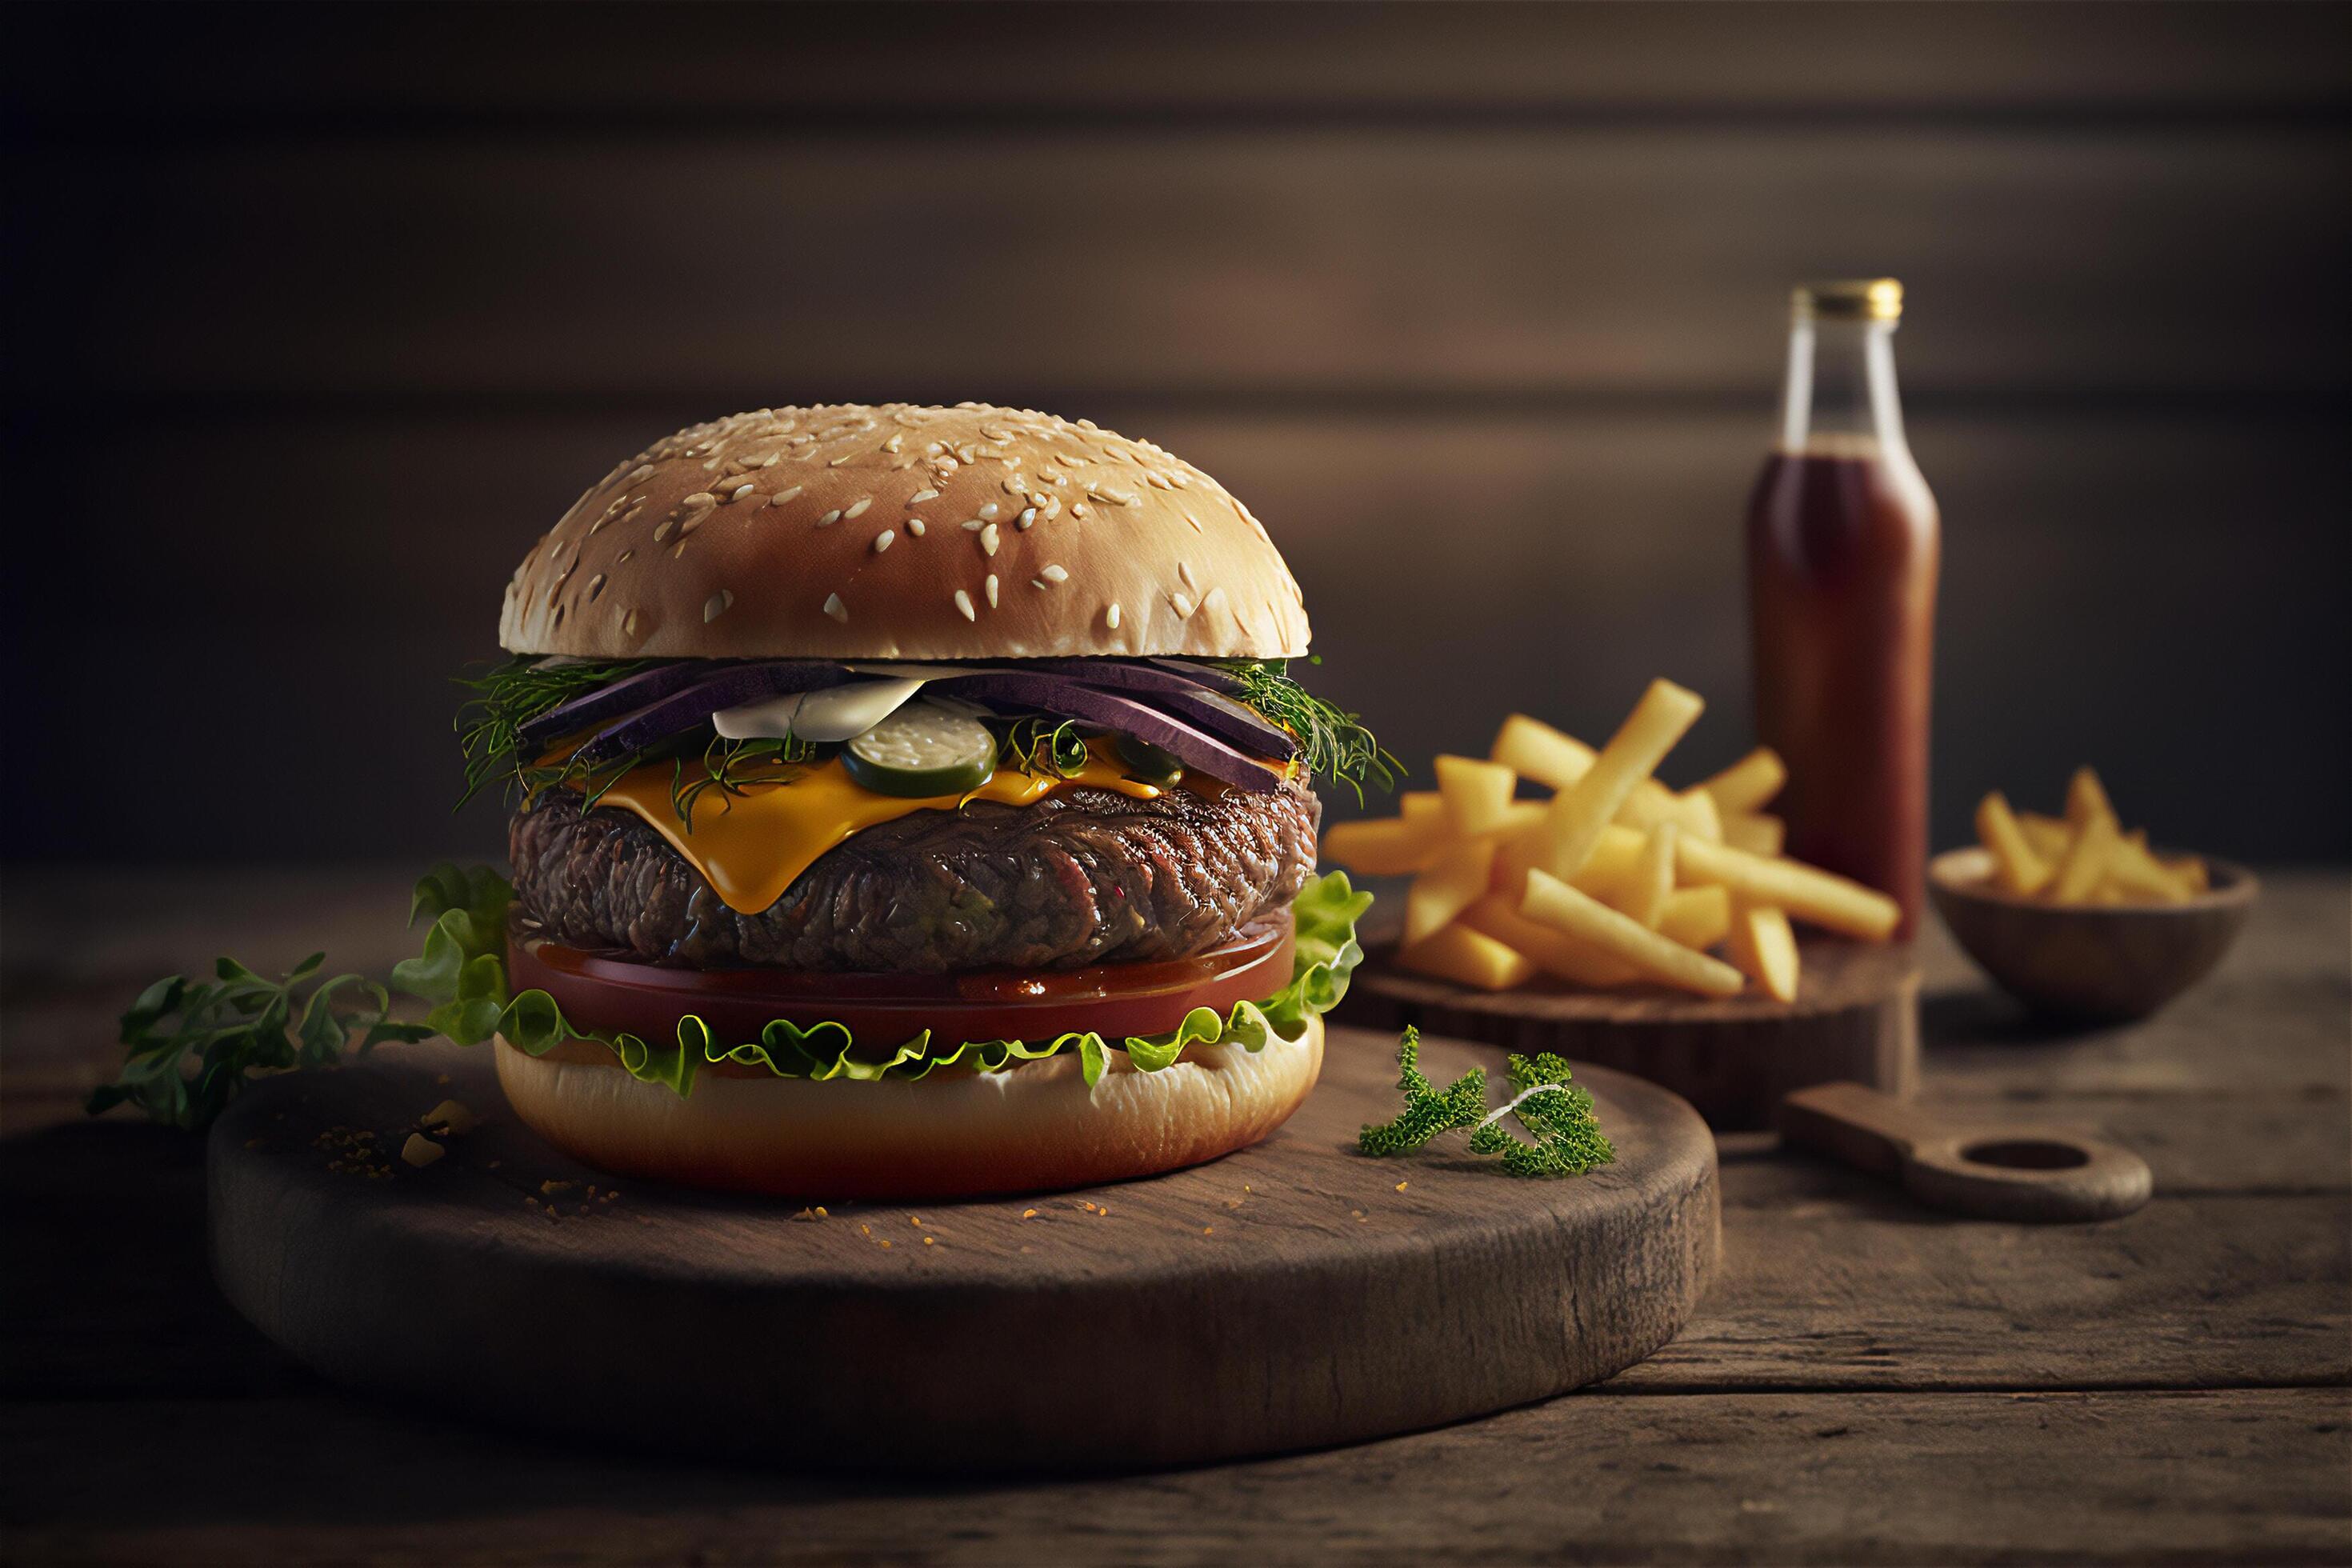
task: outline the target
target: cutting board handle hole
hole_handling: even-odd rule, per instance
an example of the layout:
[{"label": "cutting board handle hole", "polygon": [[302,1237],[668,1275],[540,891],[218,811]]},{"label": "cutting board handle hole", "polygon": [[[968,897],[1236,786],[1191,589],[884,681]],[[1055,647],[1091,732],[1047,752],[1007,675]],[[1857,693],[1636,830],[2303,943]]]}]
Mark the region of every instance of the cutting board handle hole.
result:
[{"label": "cutting board handle hole", "polygon": [[1961,1151],[1962,1158],[1971,1163],[2005,1168],[2031,1170],[2059,1170],[2081,1167],[2089,1163],[2092,1156],[2083,1149],[2071,1144],[2038,1140],[1993,1141],[1971,1145]]}]

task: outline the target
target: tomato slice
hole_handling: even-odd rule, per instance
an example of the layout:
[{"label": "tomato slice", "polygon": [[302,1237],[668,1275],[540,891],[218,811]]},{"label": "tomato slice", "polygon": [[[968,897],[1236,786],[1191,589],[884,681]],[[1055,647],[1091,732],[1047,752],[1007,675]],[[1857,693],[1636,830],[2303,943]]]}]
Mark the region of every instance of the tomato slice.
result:
[{"label": "tomato slice", "polygon": [[817,973],[761,969],[697,970],[661,966],[603,956],[509,930],[508,957],[512,987],[546,990],[573,1023],[604,1033],[629,1032],[649,1039],[671,1039],[681,1015],[697,1014],[727,1046],[755,1040],[768,1022],[783,1019],[805,1028],[828,1021],[846,1026],[863,1047],[878,1051],[897,1047],[928,1026],[939,1045],[1011,1038],[1040,1043],[1074,1031],[1094,1030],[1111,1042],[1170,1031],[1195,1006],[1227,1013],[1236,1002],[1265,1000],[1291,984],[1295,945],[1291,916],[1287,912],[1245,928],[1225,945],[1196,957],[1165,962],[1101,965],[1068,971],[980,971],[947,975]]}]

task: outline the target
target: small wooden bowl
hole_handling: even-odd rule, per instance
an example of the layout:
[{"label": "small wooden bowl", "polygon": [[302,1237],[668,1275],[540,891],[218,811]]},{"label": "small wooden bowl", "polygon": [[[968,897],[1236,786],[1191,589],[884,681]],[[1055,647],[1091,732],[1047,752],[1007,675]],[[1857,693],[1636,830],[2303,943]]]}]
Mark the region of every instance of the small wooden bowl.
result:
[{"label": "small wooden bowl", "polygon": [[1951,933],[1994,981],[2038,1012],[2077,1020],[2119,1022],[2147,1017],[2204,977],[2224,955],[2246,920],[2260,889],[2256,876],[2240,865],[2206,857],[2212,887],[2186,904],[2054,906],[2005,893],[1991,882],[1992,857],[1980,847],[1948,851],[1930,861],[1928,879],[1932,900]]}]

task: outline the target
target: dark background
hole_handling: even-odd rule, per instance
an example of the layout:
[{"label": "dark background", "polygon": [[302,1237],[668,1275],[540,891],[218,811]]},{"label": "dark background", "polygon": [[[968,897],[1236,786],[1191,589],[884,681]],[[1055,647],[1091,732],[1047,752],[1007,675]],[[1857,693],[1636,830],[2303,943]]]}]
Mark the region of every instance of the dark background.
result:
[{"label": "dark background", "polygon": [[4,854],[11,859],[371,858],[498,847],[494,809],[454,820],[449,673],[491,649],[502,580],[532,538],[617,458],[690,420],[762,403],[967,397],[1047,408],[1163,443],[1217,475],[1268,523],[1307,591],[1328,693],[1364,709],[1407,759],[1483,746],[1504,710],[1522,707],[1599,740],[1655,673],[1715,700],[1669,778],[1719,765],[1748,741],[1738,523],[1769,426],[1792,280],[1898,274],[1911,295],[1899,350],[1914,446],[1946,518],[1937,748],[1937,841],[1957,841],[1982,789],[2049,807],[2077,762],[2100,764],[2125,816],[2164,840],[2264,859],[2351,853],[2352,585],[2352,10],[2330,5],[1161,8],[1158,6],[10,8],[0,18],[5,145],[5,607],[12,739]]}]

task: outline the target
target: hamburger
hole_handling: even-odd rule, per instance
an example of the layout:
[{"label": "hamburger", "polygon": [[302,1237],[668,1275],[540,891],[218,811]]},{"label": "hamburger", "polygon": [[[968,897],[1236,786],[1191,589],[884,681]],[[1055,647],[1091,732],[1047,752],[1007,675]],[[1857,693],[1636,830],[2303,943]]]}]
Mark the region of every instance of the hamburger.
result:
[{"label": "hamburger", "polygon": [[1209,1160],[1266,1137],[1304,1100],[1320,1070],[1323,1014],[1345,993],[1366,896],[1316,872],[1318,783],[1390,784],[1392,763],[1354,717],[1311,695],[1291,673],[1309,645],[1302,593],[1262,524],[1210,477],[1152,444],[1025,410],[882,405],[761,409],[688,428],[613,467],[527,553],[507,588],[499,637],[508,659],[474,677],[458,721],[469,793],[506,786],[512,879],[442,868],[419,888],[427,952],[395,978],[437,1003],[430,1022],[461,1042],[491,1041],[506,1098],[535,1132],[594,1166],[635,1176],[814,1198],[948,1196],[1046,1189],[1136,1177]]}]

